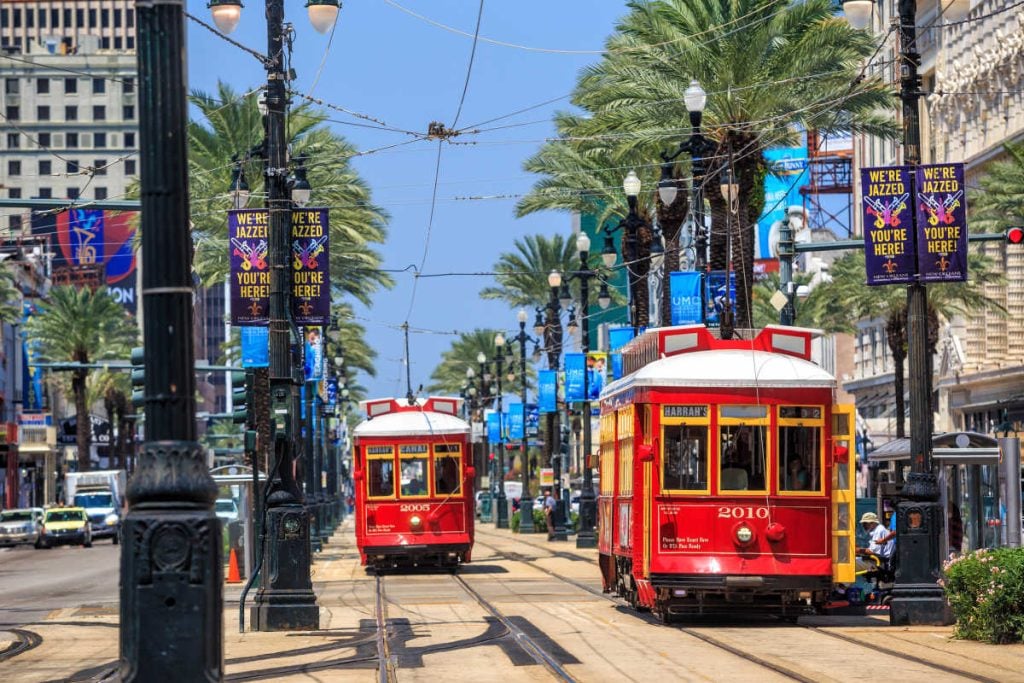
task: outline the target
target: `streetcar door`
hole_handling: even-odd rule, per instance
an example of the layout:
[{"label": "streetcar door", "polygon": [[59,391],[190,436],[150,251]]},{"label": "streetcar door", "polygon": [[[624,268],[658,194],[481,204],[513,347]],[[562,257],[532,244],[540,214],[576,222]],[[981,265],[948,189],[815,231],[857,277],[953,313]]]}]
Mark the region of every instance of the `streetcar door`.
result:
[{"label": "streetcar door", "polygon": [[855,504],[855,454],[853,438],[855,421],[854,405],[832,405],[831,453],[832,463],[831,471],[832,539],[833,551],[832,556],[834,581],[840,583],[852,583],[855,579],[855,532],[854,528]]}]

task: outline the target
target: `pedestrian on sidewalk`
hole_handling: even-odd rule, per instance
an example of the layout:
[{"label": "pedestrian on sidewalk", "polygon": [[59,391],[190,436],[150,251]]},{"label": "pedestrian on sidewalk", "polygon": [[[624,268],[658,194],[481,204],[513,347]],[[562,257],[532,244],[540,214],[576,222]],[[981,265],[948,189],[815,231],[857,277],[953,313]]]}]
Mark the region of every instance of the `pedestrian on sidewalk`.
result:
[{"label": "pedestrian on sidewalk", "polygon": [[545,489],[544,494],[544,511],[546,522],[549,542],[554,539],[554,521],[553,517],[556,503],[550,489]]}]

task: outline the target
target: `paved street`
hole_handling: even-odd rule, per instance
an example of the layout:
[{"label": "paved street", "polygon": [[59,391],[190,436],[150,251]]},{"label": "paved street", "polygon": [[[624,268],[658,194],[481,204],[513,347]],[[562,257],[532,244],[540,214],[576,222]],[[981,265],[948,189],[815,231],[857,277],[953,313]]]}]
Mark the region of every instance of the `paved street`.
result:
[{"label": "paved street", "polygon": [[66,546],[45,550],[38,550],[28,545],[0,549],[0,626],[15,626],[28,624],[45,619],[56,610],[67,612],[77,610],[83,613],[115,609],[118,601],[118,579],[120,546],[113,546],[109,540],[95,541],[92,548]]},{"label": "paved street", "polygon": [[[473,562],[454,575],[446,573],[368,574],[359,565],[349,524],[345,524],[314,564],[314,581],[321,609],[321,630],[313,633],[237,633],[236,585],[226,589],[225,658],[227,681],[376,681],[381,667],[390,680],[548,681],[553,680],[820,681],[850,680],[867,669],[905,683],[944,681],[1024,681],[1024,645],[998,647],[950,640],[950,628],[920,627],[892,629],[885,618],[806,617],[796,626],[769,620],[698,620],[666,626],[600,593],[593,551],[578,551],[570,544],[548,544],[542,536],[523,538],[486,526],[479,530]],[[90,550],[71,548],[46,552],[27,549],[0,552],[2,616],[5,627],[22,626],[21,630],[0,632],[0,650],[14,648],[0,656],[0,675],[10,681],[91,680],[112,672],[117,655],[117,548],[100,543]]]}]

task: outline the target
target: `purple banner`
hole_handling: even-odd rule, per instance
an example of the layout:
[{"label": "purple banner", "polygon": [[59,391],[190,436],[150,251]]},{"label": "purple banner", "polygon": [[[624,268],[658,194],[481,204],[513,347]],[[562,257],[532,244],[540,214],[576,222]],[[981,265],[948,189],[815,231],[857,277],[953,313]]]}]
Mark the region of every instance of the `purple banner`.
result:
[{"label": "purple banner", "polygon": [[868,285],[882,285],[913,282],[915,272],[914,237],[911,210],[911,176],[909,167],[879,167],[861,169],[866,272]]},{"label": "purple banner", "polygon": [[330,323],[330,297],[328,231],[328,208],[312,208],[292,211],[292,252],[293,274],[292,313],[295,324],[302,326],[325,325]]},{"label": "purple banner", "polygon": [[228,211],[228,230],[231,258],[231,324],[237,326],[263,326],[268,324],[269,318],[270,273],[269,264],[268,212],[263,209],[244,209]]},{"label": "purple banner", "polygon": [[921,280],[927,282],[967,281],[968,231],[966,217],[966,203],[963,165],[959,163],[919,166],[916,171],[917,243],[917,265]]}]

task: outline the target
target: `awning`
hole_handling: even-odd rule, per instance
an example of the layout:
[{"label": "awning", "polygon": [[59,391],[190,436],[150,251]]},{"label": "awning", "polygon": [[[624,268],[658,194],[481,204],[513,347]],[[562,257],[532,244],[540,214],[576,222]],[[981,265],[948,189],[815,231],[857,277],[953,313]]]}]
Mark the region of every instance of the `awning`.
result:
[{"label": "awning", "polygon": [[[951,432],[933,435],[932,444],[933,449],[932,454],[935,460],[944,464],[956,465],[960,464],[983,465],[993,465],[998,463],[999,452],[997,440],[991,436],[974,432]],[[884,444],[867,455],[869,462],[889,462],[910,460],[910,438],[899,438]]]}]

